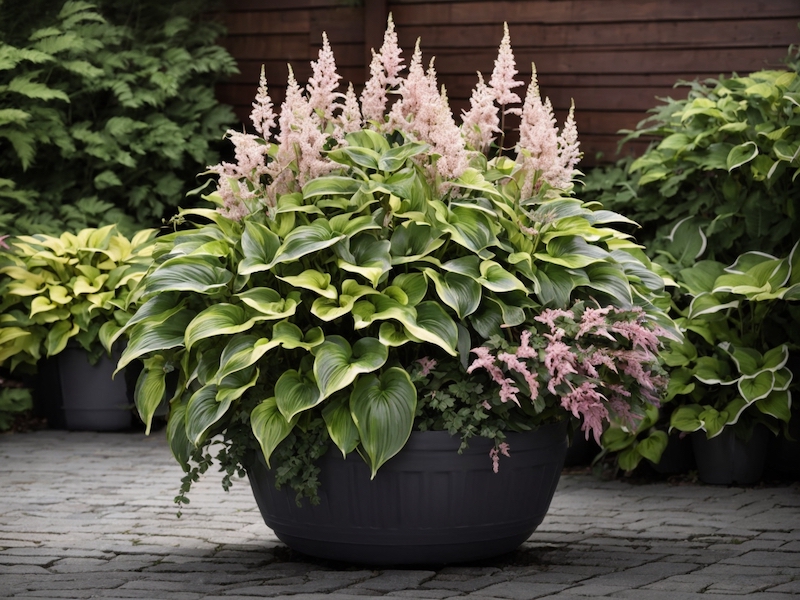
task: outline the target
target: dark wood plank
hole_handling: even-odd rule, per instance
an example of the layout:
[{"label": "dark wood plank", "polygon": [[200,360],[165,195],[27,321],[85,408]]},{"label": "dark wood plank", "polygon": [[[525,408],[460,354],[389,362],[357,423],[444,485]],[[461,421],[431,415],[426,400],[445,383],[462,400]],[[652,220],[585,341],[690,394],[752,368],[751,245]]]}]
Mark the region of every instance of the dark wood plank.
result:
[{"label": "dark wood plank", "polygon": [[218,15],[219,20],[226,26],[228,35],[259,35],[305,33],[311,30],[311,11],[307,9],[291,10],[273,11],[255,10],[243,12],[234,12],[228,11]]},{"label": "dark wood plank", "polygon": [[505,0],[494,0],[455,2],[404,2],[400,0],[390,0],[389,6],[396,23],[405,25],[439,23],[459,24],[482,23],[560,23],[566,25],[597,22],[611,23],[637,21],[682,20],[739,19],[781,17],[800,18],[800,7],[796,0],[735,0],[715,1],[679,0],[604,0],[595,1],[579,0],[529,0],[525,1]]}]

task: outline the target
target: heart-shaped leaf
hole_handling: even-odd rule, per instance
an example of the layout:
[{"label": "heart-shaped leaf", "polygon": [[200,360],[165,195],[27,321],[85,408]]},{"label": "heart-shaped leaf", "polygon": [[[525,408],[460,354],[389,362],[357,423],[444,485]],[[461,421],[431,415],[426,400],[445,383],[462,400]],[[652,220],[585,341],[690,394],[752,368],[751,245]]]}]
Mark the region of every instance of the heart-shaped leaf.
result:
[{"label": "heart-shaped leaf", "polygon": [[359,433],[350,411],[349,401],[345,399],[338,399],[327,402],[323,409],[322,413],[329,435],[341,452],[344,457],[355,449],[359,442]]},{"label": "heart-shaped leaf", "polygon": [[345,338],[338,336],[327,336],[322,344],[315,349],[315,359],[313,369],[316,380],[323,399],[351,384],[359,374],[372,372],[380,368],[386,361],[388,357],[388,348],[375,338],[361,338],[351,347]]},{"label": "heart-shaped leaf", "polygon": [[250,417],[252,431],[258,441],[268,466],[270,466],[270,458],[275,449],[289,434],[294,426],[294,421],[287,421],[278,409],[276,399],[271,397],[258,404],[252,411]]},{"label": "heart-shaped leaf", "polygon": [[275,395],[277,406],[284,418],[288,421],[300,413],[320,403],[324,398],[321,394],[316,381],[311,373],[303,374],[293,369],[289,369],[281,375],[275,385]]}]

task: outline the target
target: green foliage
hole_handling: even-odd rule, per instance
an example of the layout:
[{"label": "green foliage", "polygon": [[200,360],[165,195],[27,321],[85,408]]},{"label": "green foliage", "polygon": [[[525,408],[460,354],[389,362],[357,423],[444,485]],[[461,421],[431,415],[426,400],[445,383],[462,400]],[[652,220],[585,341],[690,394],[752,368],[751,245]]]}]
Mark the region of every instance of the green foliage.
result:
[{"label": "green foliage", "polygon": [[21,364],[35,365],[40,358],[59,354],[71,339],[89,352],[90,360],[95,361],[103,351],[102,340],[110,336],[128,321],[129,295],[149,266],[154,230],[143,230],[130,240],[117,232],[115,226],[109,225],[99,229],[86,229],[77,234],[65,233],[58,237],[44,235],[22,236],[10,239],[11,250],[0,253],[0,363],[13,370]]},{"label": "green foliage", "polygon": [[102,0],[98,4],[71,0],[62,3],[5,1],[0,27],[0,171],[0,227],[10,233],[52,233],[114,223],[130,234],[139,222],[151,226],[172,215],[190,189],[195,172],[219,159],[212,145],[234,119],[231,110],[214,100],[214,83],[237,70],[229,53],[213,43],[221,29],[214,23],[196,19],[208,3]]},{"label": "green foliage", "polygon": [[[800,219],[797,214],[800,190],[796,183],[800,168],[800,77],[795,62],[789,62],[790,70],[769,70],[703,82],[680,83],[689,87],[687,99],[662,99],[663,104],[653,110],[653,116],[639,124],[623,141],[643,137],[656,139],[652,146],[629,166],[630,180],[617,182],[605,198],[610,208],[622,211],[645,227],[640,237],[650,250],[678,268],[689,267],[697,257],[687,253],[679,254],[681,246],[671,234],[678,224],[691,217],[692,227],[708,240],[707,258],[730,264],[742,252],[757,250],[776,255],[786,255],[800,235]],[[611,170],[597,173],[596,179],[611,176]]]},{"label": "green foliage", "polygon": [[4,431],[10,428],[18,415],[33,408],[33,403],[31,393],[29,389],[18,387],[8,387],[2,386],[0,389],[0,431]]}]

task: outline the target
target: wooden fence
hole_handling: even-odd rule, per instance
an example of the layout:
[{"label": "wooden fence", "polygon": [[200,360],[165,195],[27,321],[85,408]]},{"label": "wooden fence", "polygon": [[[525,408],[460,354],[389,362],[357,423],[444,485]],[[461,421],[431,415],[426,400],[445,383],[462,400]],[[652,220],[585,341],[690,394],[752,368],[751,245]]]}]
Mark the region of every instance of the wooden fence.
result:
[{"label": "wooden fence", "polygon": [[[242,73],[218,89],[218,98],[233,105],[245,123],[263,63],[272,97],[277,105],[283,100],[288,62],[301,83],[310,75],[309,61],[316,59],[324,30],[333,48],[339,73],[358,88],[365,81],[371,48],[380,48],[388,14],[392,14],[407,64],[416,39],[420,38],[425,63],[433,56],[440,83],[446,86],[456,116],[466,107],[479,70],[489,78],[503,30],[503,21],[508,23],[520,78],[527,84],[534,61],[543,95],[549,96],[561,122],[573,98],[585,165],[595,163],[598,151],[608,160],[614,159],[620,129],[633,128],[657,102],[657,97],[685,97],[686,88],[673,89],[674,82],[781,66],[790,44],[800,44],[800,0],[362,0],[227,0],[220,17],[229,30],[223,43],[238,61]],[[641,147],[631,143],[622,152],[637,153]]]}]

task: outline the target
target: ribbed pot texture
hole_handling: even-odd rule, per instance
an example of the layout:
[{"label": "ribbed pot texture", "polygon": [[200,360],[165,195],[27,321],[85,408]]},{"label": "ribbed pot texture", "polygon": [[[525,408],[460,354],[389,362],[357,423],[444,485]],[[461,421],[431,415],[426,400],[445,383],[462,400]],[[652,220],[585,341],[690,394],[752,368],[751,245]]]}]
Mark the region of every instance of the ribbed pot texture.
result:
[{"label": "ribbed pot texture", "polygon": [[542,521],[548,509],[557,485],[567,449],[566,423],[557,423],[531,432],[507,434],[511,457],[501,457],[498,473],[494,473],[489,452],[494,443],[482,438],[473,438],[468,449],[458,455],[460,439],[445,432],[414,432],[403,450],[381,467],[373,481],[367,467],[359,456],[352,454],[345,459],[334,447],[320,459],[320,505],[313,506],[306,500],[298,508],[294,491],[287,487],[276,491],[272,474],[261,458],[248,471],[251,487],[266,524],[292,549],[316,557],[363,564],[398,565],[436,565],[480,560],[513,551],[528,538]]}]

